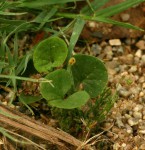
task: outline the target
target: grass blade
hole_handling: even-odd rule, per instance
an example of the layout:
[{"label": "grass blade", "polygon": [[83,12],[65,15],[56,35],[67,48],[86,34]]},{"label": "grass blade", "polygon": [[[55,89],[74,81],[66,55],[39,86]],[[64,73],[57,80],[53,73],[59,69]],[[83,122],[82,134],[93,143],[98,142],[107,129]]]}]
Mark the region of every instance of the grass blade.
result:
[{"label": "grass blade", "polygon": [[7,12],[0,11],[0,15],[3,15],[6,16],[4,15],[15,16],[27,14],[27,12],[19,13]]},{"label": "grass blade", "polygon": [[87,0],[88,6],[86,6],[83,8],[82,9],[80,12],[82,13],[80,14],[91,15],[92,14],[98,9],[107,3],[109,0],[100,0],[102,1],[98,0],[94,0],[91,4],[89,1],[90,0]]},{"label": "grass blade", "polygon": [[131,24],[117,21],[107,18],[100,17],[98,18],[97,16],[95,20],[95,18],[91,20],[93,21],[97,21],[111,24],[123,27],[136,30],[144,31],[144,30],[138,27]]},{"label": "grass blade", "polygon": [[96,12],[95,15],[96,16],[109,17],[121,12],[133,6],[145,1],[145,0],[127,0],[114,6],[111,6],[104,9]]},{"label": "grass blade", "polygon": [[26,1],[23,1],[17,6],[20,7],[35,8],[37,9],[41,7],[51,5],[62,4],[70,2],[83,1],[85,0],[58,0],[60,1],[56,0],[48,0],[50,1],[46,0],[40,0],[42,1],[38,0],[35,0],[31,1],[33,0],[29,1],[25,0]]},{"label": "grass blade", "polygon": [[18,61],[18,39],[17,34],[15,34],[14,39],[14,53],[13,60],[16,68]]},{"label": "grass blade", "polygon": [[57,8],[55,7],[53,7],[49,12],[46,10],[45,10],[38,15],[33,21],[36,22],[40,23],[39,27],[37,28],[41,29],[45,24],[46,23],[47,23],[50,18],[57,12]]},{"label": "grass blade", "polygon": [[83,28],[85,24],[85,21],[83,19],[79,18],[78,17],[74,26],[72,34],[70,39],[69,48],[68,47],[69,50],[68,55],[68,59],[71,57],[72,53],[73,50],[76,43],[77,42]]},{"label": "grass blade", "polygon": [[[128,23],[121,22],[113,20],[109,18],[100,16],[95,16],[91,17],[93,16],[81,15],[77,15],[79,17],[83,20],[87,20],[101,22],[107,23],[120,26],[127,28],[129,28],[137,30],[144,31],[144,30],[140,28],[135,26]],[[58,16],[63,16],[67,18],[75,18],[76,17],[76,14],[61,13],[57,13]]]},{"label": "grass blade", "polygon": [[24,73],[27,67],[29,61],[32,57],[32,51],[31,51],[27,53],[22,59],[16,70],[16,74],[17,76],[20,72],[22,76],[23,72]]}]

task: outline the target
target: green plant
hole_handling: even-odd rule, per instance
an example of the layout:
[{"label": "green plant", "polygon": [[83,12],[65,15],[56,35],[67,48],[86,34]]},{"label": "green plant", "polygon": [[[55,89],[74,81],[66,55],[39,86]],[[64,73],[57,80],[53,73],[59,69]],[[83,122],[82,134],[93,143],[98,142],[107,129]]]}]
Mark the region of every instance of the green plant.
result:
[{"label": "green plant", "polygon": [[[107,73],[105,68],[103,64],[99,59],[89,56],[79,54],[72,56],[74,47],[85,24],[86,20],[96,21],[108,23],[134,29],[143,30],[138,27],[136,27],[128,23],[119,22],[111,19],[110,17],[128,8],[140,3],[145,0],[139,0],[135,1],[129,0],[123,2],[116,5],[101,9],[100,8],[110,0],[103,0],[100,2],[99,0],[95,0],[91,2],[88,0],[86,2],[87,5],[82,8],[79,12],[74,10],[77,5],[77,2],[83,0],[66,0],[58,1],[50,0],[49,2],[46,0],[42,0],[41,2],[37,0],[27,1],[29,0],[9,1],[0,0],[0,5],[0,22],[1,40],[0,63],[0,73],[5,74],[0,76],[2,78],[7,78],[6,83],[14,87],[13,92],[14,93],[11,99],[11,103],[17,93],[17,86],[18,84],[17,79],[24,80],[28,80],[35,81],[29,78],[20,77],[26,70],[27,66],[29,62],[33,56],[34,65],[38,72],[44,72],[48,74],[45,78],[48,79],[52,79],[55,84],[53,88],[51,83],[41,83],[41,87],[40,90],[43,97],[47,100],[50,105],[55,106],[62,108],[72,108],[79,107],[85,104],[89,98],[95,98],[102,92],[106,85],[107,81]],[[20,33],[28,31],[36,32],[40,30],[52,33],[54,37],[52,37],[41,42],[28,52],[21,58],[19,58],[18,53],[18,40]],[[53,26],[56,20],[62,20],[65,18],[71,19],[67,21],[63,27],[59,27],[59,31]],[[61,39],[56,36],[62,35],[68,42],[66,35],[68,30],[72,29],[72,34],[68,43],[68,49],[65,42]],[[12,36],[14,34],[14,41],[13,50],[11,51],[7,42]],[[67,79],[67,84],[62,82],[61,84],[56,80],[59,75],[63,79],[65,76]],[[77,13],[68,13],[67,10],[68,8],[72,10]],[[71,104],[74,99],[80,100],[79,102]],[[31,19],[27,19],[30,13],[34,15]],[[66,5],[70,3],[74,4],[74,7]],[[19,96],[21,100],[24,99],[23,94]],[[61,92],[56,92],[59,88]],[[78,98],[82,96],[82,101]],[[35,99],[39,100],[40,96]],[[54,100],[58,98],[58,101]],[[38,82],[43,82],[39,80]],[[32,102],[34,101],[32,97]]]},{"label": "green plant", "polygon": [[34,65],[37,70],[41,73],[42,72],[49,72],[48,74],[45,78],[52,81],[53,86],[48,83],[41,83],[40,86],[40,91],[42,95],[48,102],[48,104],[56,107],[70,109],[74,108],[79,107],[85,104],[89,98],[94,98],[100,94],[105,87],[107,83],[107,71],[102,61],[92,56],[82,55],[83,54],[74,55],[74,57],[70,59],[68,63],[65,67],[67,68],[65,69],[58,69],[52,72],[50,72],[51,71],[57,67],[63,66],[63,61],[64,63],[68,52],[67,47],[63,40],[57,37],[51,37],[39,43],[37,47],[35,48],[33,56]]},{"label": "green plant", "polygon": [[[39,101],[43,98],[45,98],[50,106],[52,115],[59,120],[59,124],[62,129],[68,132],[73,133],[79,131],[83,134],[83,128],[87,132],[91,130],[96,130],[98,126],[105,118],[116,99],[116,96],[112,96],[111,91],[106,89],[107,79],[107,71],[102,61],[94,57],[80,54],[72,55],[74,54],[73,50],[78,40],[82,30],[87,20],[107,23],[133,29],[142,30],[138,27],[136,27],[128,23],[119,22],[111,19],[112,16],[144,1],[145,0],[127,0],[119,4],[102,9],[101,7],[106,4],[109,0],[95,0],[91,2],[86,0],[86,6],[82,8],[79,12],[75,10],[78,1],[84,1],[82,0],[41,0],[18,0],[12,1],[0,0],[0,39],[1,43],[0,48],[0,76],[1,80],[0,82],[11,88],[13,92],[10,103],[18,96],[20,101],[33,112],[29,106],[29,104]],[[33,47],[20,58],[19,55],[19,49],[18,40],[27,32],[37,33],[37,31],[45,31],[47,37],[47,33],[51,33],[51,37],[44,40],[38,44],[34,43]],[[21,84],[17,81],[22,80],[40,83],[40,91],[41,95],[26,95],[23,93],[19,94],[17,90]],[[35,68],[41,74],[46,77],[38,79],[33,79],[28,76],[22,77],[30,66],[27,64],[33,59]],[[6,133],[6,129],[0,128],[1,133],[11,139],[13,138]],[[55,22],[61,20],[65,22],[61,27],[56,27]],[[9,39],[13,40],[13,47],[9,45]],[[60,36],[64,38],[68,45],[60,38]],[[68,8],[72,10],[73,13],[68,13]],[[71,36],[68,36],[68,31],[71,31]],[[32,18],[28,18],[30,14],[32,14]],[[74,5],[69,6],[69,2]]]},{"label": "green plant", "polygon": [[80,134],[82,139],[86,138],[86,134],[89,133],[87,138],[91,137],[92,136],[97,133],[101,126],[101,124],[106,118],[108,113],[114,104],[118,97],[117,94],[112,95],[111,91],[109,88],[105,88],[100,95],[93,99],[87,102],[87,104],[80,109],[81,108],[70,109],[72,110],[66,109],[62,109],[54,107],[51,108],[51,111],[52,117],[57,119],[59,124],[59,126],[62,130],[72,134],[73,135],[78,137]]},{"label": "green plant", "polygon": [[[30,1],[26,0],[22,0],[10,1],[0,0],[0,28],[1,34],[0,32],[1,41],[0,62],[1,66],[0,70],[1,74],[3,69],[4,71],[6,66],[9,74],[9,75],[16,76],[20,75],[24,73],[27,67],[28,62],[32,57],[33,50],[31,50],[25,54],[24,54],[23,58],[19,59],[18,54],[18,50],[17,39],[22,32],[31,31],[36,32],[40,30],[51,33],[56,36],[61,35],[65,37],[67,34],[68,30],[72,29],[72,33],[68,47],[68,52],[66,62],[70,59],[72,55],[74,47],[85,24],[86,20],[89,20],[114,24],[114,25],[118,25],[129,28],[143,30],[130,24],[116,21],[111,19],[110,17],[128,8],[140,3],[145,0],[138,0],[136,1],[128,0],[116,5],[108,7],[109,8],[99,9],[110,0],[103,0],[100,2],[99,0],[95,0],[91,2],[88,0],[86,2],[87,5],[80,10],[80,12],[76,11],[76,13],[67,13],[67,9],[72,9],[74,11],[77,5],[77,1],[84,1],[82,0],[63,0],[59,1],[49,0],[49,2],[46,0],[38,1],[40,0],[32,0]],[[59,27],[59,31],[53,26],[53,22],[58,20],[62,20],[65,18],[70,18],[62,27]],[[13,36],[11,35],[15,35],[14,41],[15,45],[12,52],[7,44],[8,39],[9,39]],[[9,80],[9,84],[10,82],[14,85],[15,93],[17,92],[16,86],[17,88],[17,82],[14,78]],[[75,7],[70,7],[66,4],[73,3]],[[30,12],[33,16],[30,20],[29,18]],[[6,56],[9,56],[7,61]]]}]

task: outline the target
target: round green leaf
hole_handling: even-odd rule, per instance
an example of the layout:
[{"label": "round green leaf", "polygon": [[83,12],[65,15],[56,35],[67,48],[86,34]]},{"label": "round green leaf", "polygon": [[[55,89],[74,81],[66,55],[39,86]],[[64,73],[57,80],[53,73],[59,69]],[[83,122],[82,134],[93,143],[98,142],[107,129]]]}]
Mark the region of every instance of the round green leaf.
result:
[{"label": "round green leaf", "polygon": [[71,88],[72,84],[72,80],[70,75],[69,72],[63,69],[59,70],[57,70],[47,75],[45,78],[49,80],[52,80],[53,87],[48,83],[41,83],[40,86],[40,91],[42,95],[48,102],[48,104],[56,107],[61,108],[70,109],[79,107],[85,104],[89,98],[90,97],[88,93],[85,91],[80,91],[73,94],[69,96],[67,95],[69,91]]},{"label": "round green leaf", "polygon": [[63,64],[67,56],[68,51],[66,43],[61,39],[58,37],[51,37],[49,38],[44,40],[40,42],[36,48],[34,50],[33,59],[34,65],[37,71],[42,72],[46,72],[50,70],[55,67],[57,67]]},{"label": "round green leaf", "polygon": [[40,91],[42,95],[45,99],[50,101],[53,100],[59,99],[63,99],[68,90],[71,88],[71,80],[70,75],[66,70],[62,69],[61,70],[57,70],[47,75],[45,78],[49,80],[52,80],[52,83],[54,87],[48,83],[41,83],[40,86]]},{"label": "round green leaf", "polygon": [[86,55],[78,54],[79,55],[75,55],[74,57],[76,61],[71,67],[72,71],[73,79],[74,77],[74,82],[76,89],[82,89],[88,92],[89,95],[93,98],[99,95],[105,87],[107,83],[108,79],[107,71],[102,61],[99,59],[95,57]]},{"label": "round green leaf", "polygon": [[58,99],[51,101],[47,102],[51,105],[59,108],[70,109],[76,108],[80,107],[86,103],[90,97],[88,93],[85,91],[81,91],[77,92],[73,94],[67,98],[63,100],[62,99]]}]

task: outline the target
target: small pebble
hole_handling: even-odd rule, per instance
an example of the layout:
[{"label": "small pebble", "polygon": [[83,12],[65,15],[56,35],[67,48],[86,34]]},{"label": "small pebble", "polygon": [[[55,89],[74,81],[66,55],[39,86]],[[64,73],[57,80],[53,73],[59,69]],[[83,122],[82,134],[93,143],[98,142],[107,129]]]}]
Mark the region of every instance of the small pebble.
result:
[{"label": "small pebble", "polygon": [[127,114],[124,115],[126,119],[132,118],[131,117],[131,115]]},{"label": "small pebble", "polygon": [[142,114],[145,116],[145,110],[143,108]]},{"label": "small pebble", "polygon": [[97,44],[93,44],[91,48],[91,49],[93,53],[93,55],[99,55],[101,53],[102,47]]},{"label": "small pebble", "polygon": [[145,130],[139,130],[138,132],[142,134],[145,134]]},{"label": "small pebble", "polygon": [[129,38],[128,37],[125,41],[125,45],[126,44],[130,46],[132,43],[131,39]]},{"label": "small pebble", "polygon": [[145,130],[145,122],[144,121],[140,124],[139,129],[144,130]]},{"label": "small pebble", "polygon": [[133,109],[133,111],[137,112],[135,111],[141,111],[143,109],[143,105],[139,104],[137,104]]},{"label": "small pebble", "polygon": [[128,21],[130,19],[130,15],[127,13],[122,13],[120,16],[123,22],[124,21]]},{"label": "small pebble", "polygon": [[109,137],[113,137],[115,135],[111,132],[107,132],[107,136]]},{"label": "small pebble", "polygon": [[130,91],[129,91],[124,88],[123,88],[119,90],[119,95],[123,97],[127,97],[131,94]]},{"label": "small pebble", "polygon": [[121,43],[120,39],[111,39],[110,41],[109,39],[109,44],[112,46],[120,46],[121,44]]},{"label": "small pebble", "polygon": [[126,129],[127,133],[132,134],[133,133],[133,129],[127,124],[126,125]]},{"label": "small pebble", "polygon": [[142,117],[142,113],[140,112],[133,112],[133,114],[134,118],[141,119]]},{"label": "small pebble", "polygon": [[118,49],[117,50],[118,55],[119,54],[123,54],[124,52],[124,48],[121,46],[120,45]]},{"label": "small pebble", "polygon": [[145,83],[143,83],[142,88],[145,88]]},{"label": "small pebble", "polygon": [[144,92],[140,92],[139,95],[139,97],[143,97],[144,96]]},{"label": "small pebble", "polygon": [[141,40],[136,43],[136,47],[137,47],[142,50],[145,50],[145,41],[143,40]]},{"label": "small pebble", "polygon": [[139,88],[141,87],[136,87],[134,86],[131,88],[130,89],[131,94],[138,95],[141,89]]},{"label": "small pebble", "polygon": [[96,23],[93,21],[89,21],[88,24],[89,27],[92,28],[96,28]]},{"label": "small pebble", "polygon": [[141,58],[142,54],[142,50],[138,49],[136,53],[135,54],[136,57]]},{"label": "small pebble", "polygon": [[145,55],[142,55],[141,60],[141,64],[144,65],[145,65]]},{"label": "small pebble", "polygon": [[119,150],[120,148],[121,147],[119,143],[115,143],[114,145],[113,143],[113,150]]},{"label": "small pebble", "polygon": [[128,124],[131,126],[137,125],[139,123],[139,119],[133,118],[129,118],[128,120]]},{"label": "small pebble", "polygon": [[145,150],[145,144],[142,144],[139,148],[139,150]]},{"label": "small pebble", "polygon": [[141,77],[140,77],[138,82],[141,83],[145,83],[145,77],[143,76]]},{"label": "small pebble", "polygon": [[126,143],[122,143],[122,145],[121,146],[125,148],[127,144]]},{"label": "small pebble", "polygon": [[140,62],[140,58],[136,56],[135,58],[134,56],[134,64],[138,65]]},{"label": "small pebble", "polygon": [[1,103],[4,105],[8,105],[8,103],[9,102],[5,101]]},{"label": "small pebble", "polygon": [[116,86],[116,90],[119,91],[123,88],[121,84],[119,82]]},{"label": "small pebble", "polygon": [[129,72],[131,72],[132,73],[137,71],[137,66],[131,66],[131,69],[130,67]]},{"label": "small pebble", "polygon": [[107,123],[109,122],[103,124],[105,125],[103,127],[106,129],[111,127],[111,123]]},{"label": "small pebble", "polygon": [[117,125],[119,128],[124,127],[124,125],[120,117],[117,117],[116,120]]},{"label": "small pebble", "polygon": [[[124,65],[132,65],[134,61],[134,56],[131,54],[129,54],[125,56],[120,56],[119,59]],[[122,66],[121,64],[120,67]]]}]

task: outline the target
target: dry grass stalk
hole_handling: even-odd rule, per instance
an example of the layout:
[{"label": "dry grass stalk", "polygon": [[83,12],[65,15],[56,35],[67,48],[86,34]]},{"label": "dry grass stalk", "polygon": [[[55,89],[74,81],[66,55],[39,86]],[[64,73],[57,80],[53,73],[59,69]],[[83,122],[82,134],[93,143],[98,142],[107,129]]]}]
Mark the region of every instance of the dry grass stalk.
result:
[{"label": "dry grass stalk", "polygon": [[[29,134],[40,138],[50,142],[51,143],[60,147],[64,149],[68,149],[66,145],[70,145],[76,149],[78,148],[76,147],[82,147],[80,146],[85,144],[81,141],[75,138],[69,134],[65,132],[51,127],[43,124],[21,113],[17,111],[2,104],[0,104],[0,108],[1,112],[5,112],[0,114],[0,124],[2,124],[7,125],[9,129],[12,127],[17,128],[17,129]],[[10,116],[14,116],[15,117],[10,117],[3,114],[9,114]],[[86,149],[89,149],[88,145],[86,145]],[[84,147],[83,148],[84,150]]]}]

